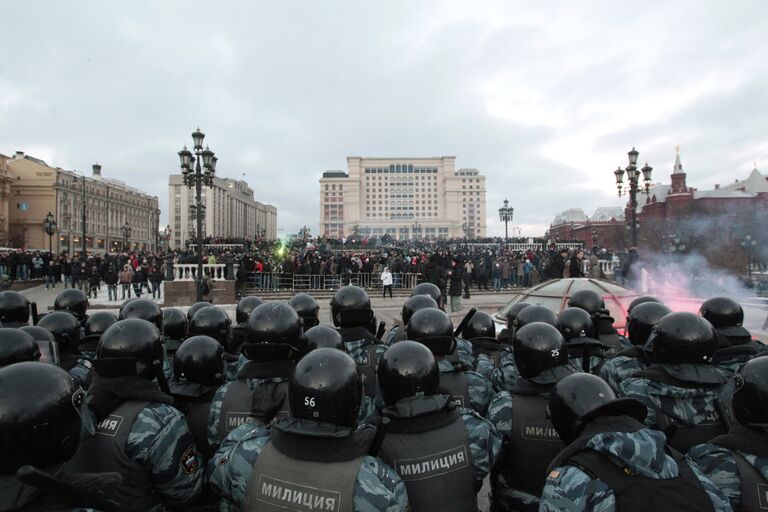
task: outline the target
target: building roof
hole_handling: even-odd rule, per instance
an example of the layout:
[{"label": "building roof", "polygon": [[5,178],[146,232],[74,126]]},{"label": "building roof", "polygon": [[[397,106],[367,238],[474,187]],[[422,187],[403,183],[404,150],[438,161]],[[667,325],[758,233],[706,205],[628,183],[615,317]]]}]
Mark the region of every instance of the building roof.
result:
[{"label": "building roof", "polygon": [[679,145],[676,149],[676,157],[674,166],[673,170],[673,174],[684,173],[681,161],[679,149]]},{"label": "building roof", "polygon": [[737,181],[728,185],[720,187],[720,190],[742,190],[753,194],[760,193],[768,193],[768,181],[764,175],[759,172],[757,168],[754,168],[747,179],[742,181]]},{"label": "building roof", "polygon": [[349,177],[347,173],[343,171],[326,171],[324,172],[323,173],[323,178],[344,178]]},{"label": "building roof", "polygon": [[703,191],[694,191],[694,199],[709,198],[751,198],[755,196],[755,194],[738,190],[730,190],[720,188],[722,189],[718,189]]},{"label": "building roof", "polygon": [[556,215],[554,221],[553,219],[552,225],[557,225],[578,222],[586,222],[588,219],[588,217],[582,209],[578,208],[572,208],[560,213]]},{"label": "building roof", "polygon": [[612,220],[624,220],[624,212],[623,208],[619,207],[598,207],[590,218],[589,220],[593,222],[606,222]]}]

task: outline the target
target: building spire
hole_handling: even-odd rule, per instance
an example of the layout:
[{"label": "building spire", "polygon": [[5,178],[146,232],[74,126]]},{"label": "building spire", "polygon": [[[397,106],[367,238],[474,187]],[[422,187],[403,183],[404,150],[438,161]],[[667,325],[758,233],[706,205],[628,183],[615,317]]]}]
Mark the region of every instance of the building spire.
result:
[{"label": "building spire", "polygon": [[676,157],[673,172],[673,174],[683,173],[683,168],[681,163],[680,152],[680,147],[678,144],[675,149],[676,151]]}]

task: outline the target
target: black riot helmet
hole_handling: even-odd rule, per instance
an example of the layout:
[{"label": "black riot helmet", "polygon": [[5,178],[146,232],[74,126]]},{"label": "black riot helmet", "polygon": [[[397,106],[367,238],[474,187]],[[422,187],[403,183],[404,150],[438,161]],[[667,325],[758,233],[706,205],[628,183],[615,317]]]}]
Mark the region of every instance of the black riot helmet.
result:
[{"label": "black riot helmet", "polygon": [[53,364],[59,365],[59,357],[58,346],[55,337],[50,331],[39,326],[28,326],[30,325],[18,328],[19,331],[27,333],[36,341],[40,354],[38,361]]},{"label": "black riot helmet", "polygon": [[565,338],[554,326],[541,322],[534,322],[516,330],[512,346],[515,363],[520,375],[524,378],[534,378],[545,370],[567,364],[568,358]]},{"label": "black riot helmet", "polygon": [[158,304],[152,300],[140,298],[124,305],[119,312],[119,320],[135,318],[142,319],[148,321],[157,327],[161,333],[163,330],[163,314],[162,310]]},{"label": "black riot helmet", "polygon": [[150,380],[162,373],[163,350],[160,333],[155,325],[146,320],[135,318],[116,321],[102,336],[97,347],[97,359],[94,364],[97,373],[104,377],[113,377],[131,375],[136,375]]},{"label": "black riot helmet", "polygon": [[727,297],[715,297],[709,299],[702,303],[699,311],[701,316],[707,320],[717,329],[742,325],[744,318],[743,308],[735,301]]},{"label": "black riot helmet", "polygon": [[559,329],[566,341],[583,336],[591,338],[594,336],[594,330],[592,318],[586,311],[580,308],[568,307],[561,311],[558,317]]},{"label": "black riot helmet", "polygon": [[30,304],[26,297],[17,291],[9,290],[0,292],[0,324],[9,327],[14,327],[28,324],[30,312]]},{"label": "black riot helmet", "polygon": [[226,312],[222,309],[209,304],[208,307],[200,308],[194,315],[189,323],[189,336],[195,336],[200,335],[209,336],[219,341],[222,345],[226,345],[228,341],[231,320]]},{"label": "black riot helmet", "polygon": [[547,409],[548,415],[561,440],[567,445],[575,441],[589,422],[597,417],[629,415],[642,423],[648,413],[646,407],[637,400],[629,398],[617,399],[614,392],[604,380],[594,375],[587,373],[576,373],[565,377],[557,382],[550,393]]},{"label": "black riot helmet", "polygon": [[507,328],[515,328],[516,322],[517,317],[522,310],[531,305],[527,303],[520,302],[512,305],[509,309],[506,314]]},{"label": "black riot helmet", "polygon": [[40,357],[40,351],[37,342],[30,334],[15,328],[0,328],[0,367],[23,361],[38,361]]},{"label": "black riot helmet", "polygon": [[38,323],[37,326],[48,330],[54,337],[59,346],[63,348],[67,347],[74,348],[80,343],[81,329],[77,318],[67,311],[54,311],[43,316]]},{"label": "black riot helmet", "polygon": [[470,319],[462,331],[462,338],[469,340],[477,338],[495,338],[496,334],[495,324],[491,315],[481,311],[477,311]]},{"label": "black riot helmet", "polygon": [[289,404],[292,417],[334,424],[349,427],[354,426],[359,412],[362,396],[362,380],[354,360],[346,353],[330,348],[320,348],[304,356],[297,364],[289,385]]},{"label": "black riot helmet", "polygon": [[315,299],[310,295],[305,293],[298,293],[291,298],[287,303],[296,310],[302,320],[304,329],[306,330],[319,324],[319,305]]},{"label": "black riot helmet", "polygon": [[250,314],[256,307],[263,304],[263,300],[258,297],[252,296],[241,298],[236,307],[236,323],[241,324],[246,323]]},{"label": "black riot helmet", "polygon": [[340,333],[335,329],[329,326],[323,325],[318,325],[307,330],[304,334],[304,352],[307,353],[319,348],[335,348],[339,350],[346,351],[346,346]]},{"label": "black riot helmet", "polygon": [[375,317],[371,308],[370,299],[366,292],[361,288],[352,285],[348,285],[340,288],[335,294],[330,303],[333,322],[336,327],[348,328],[349,327],[367,327],[371,332],[375,332]]},{"label": "black riot helmet", "polygon": [[302,322],[295,310],[283,302],[266,302],[254,309],[249,318],[246,327],[246,343],[262,343],[285,344],[299,348],[302,334]]},{"label": "black riot helmet", "polygon": [[654,326],[665,316],[673,311],[663,304],[658,302],[644,302],[633,307],[627,319],[626,331],[627,337],[632,344],[641,346],[646,344]]},{"label": "black riot helmet", "polygon": [[598,293],[592,290],[580,290],[573,293],[569,299],[568,304],[569,307],[575,307],[580,308],[586,311],[591,315],[599,313],[603,307],[604,302]]},{"label": "black riot helmet", "polygon": [[165,308],[163,311],[163,334],[166,339],[178,341],[183,340],[187,337],[188,320],[186,315],[180,310],[176,308]]},{"label": "black riot helmet", "polygon": [[768,357],[762,356],[749,360],[734,376],[736,387],[733,397],[733,408],[736,419],[745,427],[764,432],[768,431]]},{"label": "black riot helmet", "polygon": [[389,347],[382,355],[379,360],[377,370],[378,381],[384,401],[388,407],[402,399],[415,396],[425,396],[437,394],[439,386],[439,370],[434,356],[430,350],[422,344],[407,339],[396,343]]},{"label": "black riot helmet", "polygon": [[181,344],[173,357],[173,368],[175,380],[179,382],[190,382],[210,386],[219,386],[224,383],[225,379],[223,352],[223,347],[218,341],[208,336],[201,335],[190,337]]},{"label": "black riot helmet", "polygon": [[444,312],[438,309],[430,309],[418,310],[411,318],[406,327],[406,339],[417,341],[425,345],[437,356],[445,356],[453,353],[455,349],[455,340],[453,334],[453,325],[448,315]]},{"label": "black riot helmet", "polygon": [[652,352],[656,363],[676,364],[687,363],[697,364],[711,363],[718,344],[717,335],[713,327],[707,320],[692,313],[680,312],[674,312],[663,317],[652,330],[646,345]]},{"label": "black riot helmet", "polygon": [[431,308],[438,309],[438,304],[430,295],[414,295],[406,300],[402,307],[401,314],[403,325],[407,325],[410,319],[415,312],[422,309]]},{"label": "black riot helmet", "polygon": [[211,302],[200,301],[202,302],[197,302],[190,307],[187,312],[187,318],[190,323],[195,313],[202,308],[206,307],[211,306]]},{"label": "black riot helmet", "polygon": [[546,323],[556,328],[558,327],[558,319],[556,314],[547,307],[539,305],[530,305],[519,312],[513,326],[515,329],[519,329],[526,325],[536,322],[541,322]]},{"label": "black riot helmet", "polygon": [[441,292],[439,288],[434,283],[424,282],[419,284],[414,287],[411,293],[411,297],[419,295],[429,295],[439,306],[441,298]]},{"label": "black riot helmet", "polygon": [[74,288],[70,288],[64,290],[58,294],[54,302],[54,311],[68,311],[74,315],[79,320],[85,319],[88,305],[88,299],[86,295],[82,290]]},{"label": "black riot helmet", "polygon": [[631,313],[632,309],[640,304],[649,303],[662,303],[662,301],[655,297],[651,296],[640,296],[631,301],[627,309],[627,313]]},{"label": "black riot helmet", "polygon": [[89,316],[85,323],[84,329],[85,339],[91,339],[95,338],[96,340],[113,324],[119,320],[113,313],[106,311],[98,311]]},{"label": "black riot helmet", "polygon": [[65,370],[54,365],[36,362],[22,362],[0,368],[0,451],[0,475],[14,474],[19,467],[30,464],[42,468],[52,467],[68,460],[76,453],[80,441],[81,421],[80,411],[84,398],[84,392],[74,382]]}]

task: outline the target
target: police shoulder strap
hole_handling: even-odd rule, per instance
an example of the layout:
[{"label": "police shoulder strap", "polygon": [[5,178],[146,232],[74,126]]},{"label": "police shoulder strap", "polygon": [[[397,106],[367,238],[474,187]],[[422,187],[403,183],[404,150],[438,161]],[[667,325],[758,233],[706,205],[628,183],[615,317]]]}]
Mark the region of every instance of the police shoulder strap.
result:
[{"label": "police shoulder strap", "polygon": [[736,450],[729,450],[732,455],[738,469],[740,480],[741,500],[740,498],[741,510],[759,510],[768,509],[768,482],[765,477]]}]

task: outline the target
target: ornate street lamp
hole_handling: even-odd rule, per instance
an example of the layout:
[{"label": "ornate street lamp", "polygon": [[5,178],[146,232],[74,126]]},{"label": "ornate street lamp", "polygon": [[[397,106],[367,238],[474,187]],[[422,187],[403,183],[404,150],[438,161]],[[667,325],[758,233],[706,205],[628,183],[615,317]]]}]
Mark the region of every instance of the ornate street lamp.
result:
[{"label": "ornate street lamp", "polygon": [[163,233],[165,241],[165,250],[168,251],[169,247],[169,243],[172,232],[170,225],[168,225],[164,228]]},{"label": "ornate street lamp", "polygon": [[503,207],[499,208],[499,213],[500,221],[505,223],[505,244],[508,244],[508,223],[513,220],[514,208],[509,207],[509,202],[506,198],[503,203]]},{"label": "ornate street lamp", "polygon": [[741,246],[745,248],[747,257],[748,277],[751,282],[752,275],[751,260],[751,256],[752,248],[756,246],[756,242],[749,233],[740,244]]},{"label": "ornate street lamp", "polygon": [[[630,199],[629,204],[631,211],[631,232],[632,246],[637,247],[637,193],[639,191],[647,195],[649,192],[652,174],[652,168],[646,163],[642,169],[637,170],[637,162],[639,153],[634,147],[628,153],[628,158],[629,164],[626,169],[627,179],[626,187],[623,180],[625,171],[619,167],[613,172],[615,177],[619,197],[627,193]],[[643,186],[640,185],[640,177],[642,171]]]},{"label": "ornate street lamp", "polygon": [[203,257],[202,220],[203,216],[202,193],[202,186],[213,187],[217,159],[214,153],[208,147],[202,148],[205,135],[199,128],[192,133],[194,155],[185,147],[178,153],[180,160],[180,165],[184,183],[189,188],[195,188],[195,199],[196,241],[198,259],[197,263],[197,302],[202,300]]},{"label": "ornate street lamp", "polygon": [[44,226],[44,232],[48,235],[49,239],[49,252],[53,255],[52,248],[52,236],[55,232],[57,228],[57,223],[52,213],[48,212],[43,222]]}]

